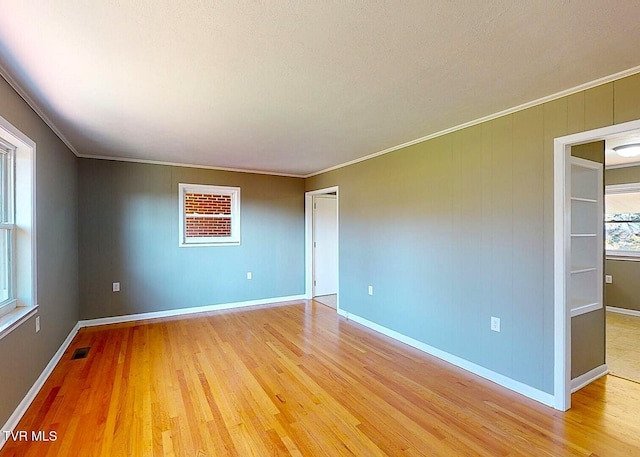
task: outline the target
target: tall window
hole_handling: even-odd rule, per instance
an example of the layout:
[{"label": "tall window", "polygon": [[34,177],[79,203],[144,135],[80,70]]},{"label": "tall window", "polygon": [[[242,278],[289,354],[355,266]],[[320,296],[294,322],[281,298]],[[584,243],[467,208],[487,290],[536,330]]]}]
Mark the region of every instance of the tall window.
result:
[{"label": "tall window", "polygon": [[607,186],[605,198],[605,215],[606,249],[608,255],[625,256],[640,256],[640,183],[611,186]]},{"label": "tall window", "polygon": [[14,160],[16,148],[9,143],[0,139],[0,315],[5,314],[15,308],[14,284],[15,274],[14,262],[15,228],[14,213],[15,202],[14,181],[15,173]]},{"label": "tall window", "polygon": [[35,166],[36,144],[0,115],[0,339],[37,313],[36,262],[35,215]]},{"label": "tall window", "polygon": [[179,188],[180,212],[180,246],[199,246],[236,245],[240,244],[240,188],[207,185],[185,184],[180,183]]}]

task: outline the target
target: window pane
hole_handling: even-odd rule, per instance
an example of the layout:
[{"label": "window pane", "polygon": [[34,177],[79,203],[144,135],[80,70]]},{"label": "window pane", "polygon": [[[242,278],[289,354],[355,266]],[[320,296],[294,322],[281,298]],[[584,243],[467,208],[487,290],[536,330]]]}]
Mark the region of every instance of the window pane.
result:
[{"label": "window pane", "polygon": [[10,270],[10,254],[9,249],[11,245],[11,231],[6,229],[0,229],[0,302],[4,301],[10,298],[10,287],[11,281]]},{"label": "window pane", "polygon": [[184,198],[185,212],[188,216],[189,214],[210,215],[222,215],[231,216],[231,195],[226,195],[203,193],[190,193],[186,192]]},{"label": "window pane", "polygon": [[8,211],[8,201],[9,195],[8,188],[7,163],[8,153],[1,153],[0,156],[0,222],[9,222],[7,217]]},{"label": "window pane", "polygon": [[615,193],[610,193],[605,196],[605,230],[606,240],[605,242],[607,251],[618,251],[635,252],[640,253],[640,192],[633,190],[626,191],[622,190]]},{"label": "window pane", "polygon": [[192,217],[187,216],[185,226],[185,234],[187,238],[218,237],[231,237],[231,218],[214,218]]},{"label": "window pane", "polygon": [[[606,235],[606,251],[625,251],[640,252],[640,214],[614,214],[612,215],[607,215],[607,222],[605,223]],[[626,221],[624,222],[615,222],[617,221]]]}]

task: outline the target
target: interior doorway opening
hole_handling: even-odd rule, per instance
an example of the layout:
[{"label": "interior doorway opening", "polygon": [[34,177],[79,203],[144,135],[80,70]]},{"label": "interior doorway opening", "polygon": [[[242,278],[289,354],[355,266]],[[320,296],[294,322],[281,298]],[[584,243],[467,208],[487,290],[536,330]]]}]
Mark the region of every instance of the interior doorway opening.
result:
[{"label": "interior doorway opening", "polygon": [[[572,377],[572,300],[577,282],[571,276],[579,272],[572,263],[575,256],[572,255],[572,223],[572,200],[586,200],[579,198],[571,198],[571,147],[598,141],[605,141],[627,135],[640,130],[640,121],[634,121],[556,138],[554,142],[554,190],[555,198],[554,223],[555,227],[554,244],[554,290],[554,333],[555,337],[554,350],[554,386],[555,408],[565,411],[571,407],[571,393],[600,377],[607,374],[607,355],[603,357],[602,365],[598,366],[578,377]],[[602,328],[602,341],[594,342],[605,346],[606,330]],[[600,251],[604,253],[604,246],[600,245]]]},{"label": "interior doorway opening", "polygon": [[306,234],[306,296],[334,309],[339,310],[339,195],[338,186],[315,191],[307,192],[305,196]]}]

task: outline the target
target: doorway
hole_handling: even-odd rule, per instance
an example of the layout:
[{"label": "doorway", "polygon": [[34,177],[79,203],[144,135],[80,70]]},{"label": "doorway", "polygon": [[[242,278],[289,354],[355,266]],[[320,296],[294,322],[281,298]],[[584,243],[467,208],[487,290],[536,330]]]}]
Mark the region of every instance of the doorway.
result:
[{"label": "doorway", "polygon": [[605,177],[606,182],[605,193],[605,250],[606,254],[605,283],[607,301],[606,324],[606,358],[609,374],[621,378],[640,383],[640,285],[637,280],[640,274],[640,130],[606,140]]},{"label": "doorway", "polygon": [[307,255],[306,274],[307,281],[306,292],[307,297],[337,310],[339,309],[339,263],[338,259],[339,227],[338,219],[339,215],[338,188],[334,187],[306,193],[305,203],[306,223],[307,234],[306,239],[306,251]]},{"label": "doorway", "polygon": [[[570,277],[572,273],[572,253],[571,230],[572,219],[570,177],[571,147],[591,142],[605,140],[627,134],[640,129],[640,121],[634,121],[561,137],[554,139],[554,223],[555,227],[554,242],[554,384],[555,409],[566,410],[571,407],[571,393],[601,376],[608,374],[606,362],[581,376],[575,379],[571,379],[572,326]],[[579,197],[572,200],[584,200]],[[603,331],[603,346],[605,344]]]}]

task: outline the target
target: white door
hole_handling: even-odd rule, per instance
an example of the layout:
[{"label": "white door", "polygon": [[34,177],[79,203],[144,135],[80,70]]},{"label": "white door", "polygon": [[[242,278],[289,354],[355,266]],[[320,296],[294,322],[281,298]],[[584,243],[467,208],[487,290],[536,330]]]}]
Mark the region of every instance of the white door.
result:
[{"label": "white door", "polygon": [[337,228],[337,199],[336,195],[318,195],[314,197],[313,223],[314,269],[314,291],[313,296],[328,295],[337,293],[337,268],[338,256],[337,249],[338,245]]}]

